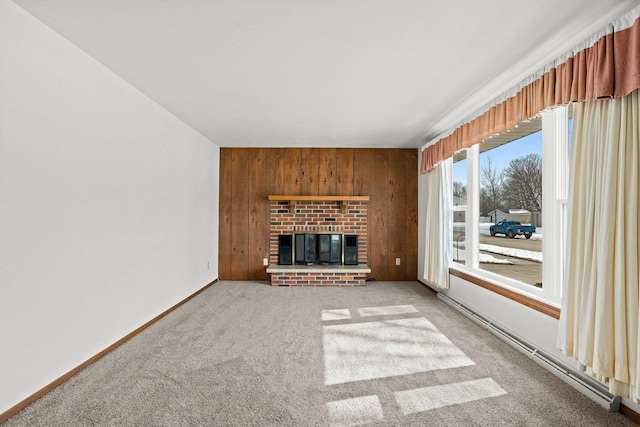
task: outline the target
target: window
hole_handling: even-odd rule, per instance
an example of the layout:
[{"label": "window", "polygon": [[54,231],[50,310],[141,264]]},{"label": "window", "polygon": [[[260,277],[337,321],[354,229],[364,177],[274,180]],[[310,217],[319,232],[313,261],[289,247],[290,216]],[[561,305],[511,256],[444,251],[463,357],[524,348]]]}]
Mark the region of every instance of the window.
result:
[{"label": "window", "polygon": [[479,200],[480,204],[479,217],[479,268],[506,277],[534,286],[542,287],[542,131],[542,118],[538,118],[522,124],[518,128],[482,142],[479,148]]},{"label": "window", "polygon": [[452,179],[452,267],[470,272],[491,282],[559,304],[564,276],[564,244],[566,237],[568,174],[568,138],[570,131],[570,108],[560,107],[545,112],[509,131],[496,135],[453,156]]}]

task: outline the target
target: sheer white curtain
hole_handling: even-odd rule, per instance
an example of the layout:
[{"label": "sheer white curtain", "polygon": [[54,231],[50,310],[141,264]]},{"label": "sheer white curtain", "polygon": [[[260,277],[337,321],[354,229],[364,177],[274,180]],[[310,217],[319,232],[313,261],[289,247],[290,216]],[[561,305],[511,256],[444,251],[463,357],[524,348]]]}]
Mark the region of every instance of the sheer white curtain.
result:
[{"label": "sheer white curtain", "polygon": [[425,255],[424,279],[436,287],[449,288],[449,275],[448,270],[449,266],[451,239],[450,225],[451,183],[451,160],[442,162],[427,173],[427,197]]},{"label": "sheer white curtain", "polygon": [[640,243],[638,236],[640,207],[638,194],[640,181],[640,96],[636,91],[624,97],[613,100],[592,101],[575,105],[571,149],[571,173],[569,201],[569,230],[567,246],[567,287],[563,299],[558,340],[558,345],[565,354],[574,358],[594,376],[608,385],[611,392],[638,401],[640,393],[639,329]]}]

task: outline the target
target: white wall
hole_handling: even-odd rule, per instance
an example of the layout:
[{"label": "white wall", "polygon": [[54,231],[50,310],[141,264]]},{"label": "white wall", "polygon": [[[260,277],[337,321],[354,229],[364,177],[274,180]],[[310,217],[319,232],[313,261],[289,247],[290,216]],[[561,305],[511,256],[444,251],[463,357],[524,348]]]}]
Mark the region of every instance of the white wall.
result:
[{"label": "white wall", "polygon": [[218,190],[219,148],[8,0],[0,1],[0,414],[218,277]]}]

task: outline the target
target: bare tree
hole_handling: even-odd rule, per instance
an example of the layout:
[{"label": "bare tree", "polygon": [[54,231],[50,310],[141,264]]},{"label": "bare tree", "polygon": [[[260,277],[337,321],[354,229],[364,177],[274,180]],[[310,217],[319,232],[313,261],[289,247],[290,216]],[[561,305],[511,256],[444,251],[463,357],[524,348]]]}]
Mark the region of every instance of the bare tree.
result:
[{"label": "bare tree", "polygon": [[[453,188],[452,190],[453,196],[459,198],[459,204],[463,205],[466,204],[467,194],[467,189],[465,184],[459,181],[454,181],[453,184]],[[455,200],[454,202],[454,206],[456,204]]]},{"label": "bare tree", "polygon": [[[480,199],[480,204],[479,208],[481,216],[485,216],[489,214],[495,207],[491,198],[489,197],[485,188],[481,187],[479,195]],[[502,209],[499,205],[497,209]],[[496,218],[492,218],[493,221]]]},{"label": "bare tree", "polygon": [[542,159],[539,154],[533,153],[528,155],[511,160],[507,168],[503,171],[505,180],[504,185],[505,192],[504,199],[510,208],[515,209],[526,209],[533,212],[542,212]]},{"label": "bare tree", "polygon": [[[481,168],[480,182],[481,186],[480,193],[480,211],[486,214],[493,210],[495,211],[503,207],[503,197],[504,189],[503,185],[504,177],[503,172],[496,169],[493,164],[490,157],[487,157],[487,160]],[[495,221],[496,217],[492,219]]]}]

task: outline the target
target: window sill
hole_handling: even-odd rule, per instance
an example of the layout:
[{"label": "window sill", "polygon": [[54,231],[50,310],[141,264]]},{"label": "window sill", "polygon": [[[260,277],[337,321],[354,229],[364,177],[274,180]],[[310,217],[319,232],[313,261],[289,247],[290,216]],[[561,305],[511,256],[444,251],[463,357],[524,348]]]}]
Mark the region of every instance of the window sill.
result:
[{"label": "window sill", "polygon": [[559,319],[560,315],[560,308],[545,302],[535,299],[523,294],[491,282],[458,269],[451,267],[449,269],[449,274],[457,277],[495,293],[556,319]]}]

